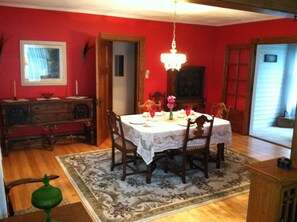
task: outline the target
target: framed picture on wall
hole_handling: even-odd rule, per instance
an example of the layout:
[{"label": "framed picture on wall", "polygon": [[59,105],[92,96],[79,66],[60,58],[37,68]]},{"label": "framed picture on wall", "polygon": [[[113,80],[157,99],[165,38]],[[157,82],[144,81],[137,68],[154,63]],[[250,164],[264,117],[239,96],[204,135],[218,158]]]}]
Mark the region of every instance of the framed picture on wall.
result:
[{"label": "framed picture on wall", "polygon": [[67,85],[67,75],[66,52],[66,43],[64,42],[37,41],[32,41],[20,40],[20,50],[21,72],[21,80],[22,86],[47,85]]},{"label": "framed picture on wall", "polygon": [[115,55],[115,76],[118,76],[123,77],[124,75],[124,55]]},{"label": "framed picture on wall", "polygon": [[275,63],[277,62],[277,55],[273,54],[265,54],[264,57],[264,62]]}]

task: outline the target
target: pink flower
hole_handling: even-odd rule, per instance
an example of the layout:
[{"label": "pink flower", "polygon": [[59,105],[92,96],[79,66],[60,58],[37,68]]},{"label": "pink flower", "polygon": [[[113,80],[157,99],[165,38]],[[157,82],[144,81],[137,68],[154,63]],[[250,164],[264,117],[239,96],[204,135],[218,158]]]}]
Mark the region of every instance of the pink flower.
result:
[{"label": "pink flower", "polygon": [[171,95],[172,96],[168,96],[167,99],[168,103],[175,103],[175,101],[176,97]]},{"label": "pink flower", "polygon": [[173,109],[174,108],[174,104],[172,103],[168,103],[167,106],[169,109]]},{"label": "pink flower", "polygon": [[168,100],[167,106],[169,109],[173,109],[175,104],[175,101],[176,97],[172,95],[167,97],[167,102]]}]

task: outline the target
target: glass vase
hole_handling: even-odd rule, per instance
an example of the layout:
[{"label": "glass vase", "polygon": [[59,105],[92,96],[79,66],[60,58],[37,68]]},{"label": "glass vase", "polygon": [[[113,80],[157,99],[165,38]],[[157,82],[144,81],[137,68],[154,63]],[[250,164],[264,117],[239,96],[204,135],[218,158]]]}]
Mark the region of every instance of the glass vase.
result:
[{"label": "glass vase", "polygon": [[170,109],[169,118],[169,120],[173,120],[173,114],[172,109]]}]

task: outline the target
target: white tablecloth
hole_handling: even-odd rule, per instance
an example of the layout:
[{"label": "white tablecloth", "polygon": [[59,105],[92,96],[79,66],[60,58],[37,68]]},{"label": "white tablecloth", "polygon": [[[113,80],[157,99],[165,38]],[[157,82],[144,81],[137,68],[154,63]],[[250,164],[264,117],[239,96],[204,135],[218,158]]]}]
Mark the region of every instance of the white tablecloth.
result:
[{"label": "white tablecloth", "polygon": [[[144,117],[140,114],[134,115],[127,115],[121,116],[125,137],[136,145],[138,154],[141,155],[144,160],[147,164],[151,163],[156,152],[161,152],[168,149],[180,148],[182,145],[186,128],[186,121],[185,117],[178,118],[179,114],[175,112],[173,121],[168,119],[169,113],[162,113],[162,115],[154,117],[155,121],[151,121],[151,117]],[[210,144],[226,143],[228,147],[231,146],[232,140],[232,132],[230,122],[226,120],[215,118],[213,128]],[[202,115],[195,112],[195,116]],[[195,140],[195,144],[199,144],[199,141]]]}]

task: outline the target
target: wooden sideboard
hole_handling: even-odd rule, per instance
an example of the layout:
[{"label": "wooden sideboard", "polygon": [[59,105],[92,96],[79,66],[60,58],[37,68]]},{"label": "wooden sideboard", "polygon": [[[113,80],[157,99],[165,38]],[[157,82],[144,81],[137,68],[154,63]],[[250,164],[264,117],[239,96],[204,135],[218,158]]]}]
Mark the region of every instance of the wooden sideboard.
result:
[{"label": "wooden sideboard", "polygon": [[[53,150],[55,142],[55,131],[59,128],[61,124],[80,123],[84,125],[84,132],[85,136],[90,138],[91,143],[94,144],[94,134],[93,130],[94,120],[94,102],[92,98],[74,99],[68,99],[56,99],[40,100],[34,99],[26,101],[4,101],[0,102],[2,135],[1,142],[4,149],[4,155],[8,154],[10,147],[10,142],[26,138],[21,136],[14,136],[14,129],[24,127],[34,126],[42,129],[44,133],[42,135],[47,141],[49,146],[49,150]],[[32,138],[37,135],[28,135]]]},{"label": "wooden sideboard", "polygon": [[249,165],[251,173],[251,180],[249,198],[247,218],[247,222],[263,221],[276,222],[297,222],[297,168],[293,167],[290,169],[284,169],[277,167],[277,159],[270,160],[259,162]]}]

